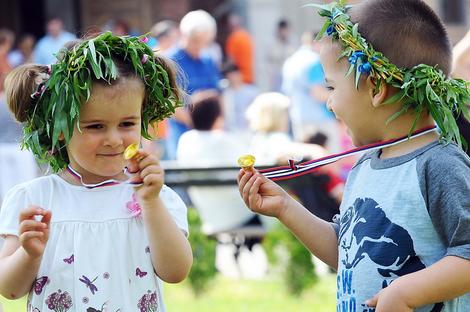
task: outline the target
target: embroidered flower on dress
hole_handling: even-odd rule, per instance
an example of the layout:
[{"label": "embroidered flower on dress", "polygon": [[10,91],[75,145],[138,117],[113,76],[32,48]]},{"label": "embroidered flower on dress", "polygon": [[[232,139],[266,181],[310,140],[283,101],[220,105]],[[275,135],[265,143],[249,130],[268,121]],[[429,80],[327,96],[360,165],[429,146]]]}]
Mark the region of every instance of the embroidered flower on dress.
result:
[{"label": "embroidered flower on dress", "polygon": [[60,289],[56,292],[55,292],[48,296],[45,302],[50,310],[57,312],[64,312],[69,310],[72,306],[72,299],[71,297],[67,291],[63,292]]},{"label": "embroidered flower on dress", "polygon": [[103,278],[105,279],[109,279],[110,278],[110,274],[108,272],[104,272],[106,273],[103,273]]},{"label": "embroidered flower on dress", "polygon": [[89,302],[89,298],[87,297],[83,297],[82,300],[83,303],[86,304]]},{"label": "embroidered flower on dress", "polygon": [[133,216],[139,216],[141,213],[141,207],[138,202],[135,193],[133,193],[131,201],[127,202],[126,206],[128,210],[132,215]]},{"label": "embroidered flower on dress", "polygon": [[148,293],[142,296],[138,303],[137,307],[138,307],[140,312],[156,312],[157,310],[157,295],[155,290],[153,293],[149,290],[148,289]]}]

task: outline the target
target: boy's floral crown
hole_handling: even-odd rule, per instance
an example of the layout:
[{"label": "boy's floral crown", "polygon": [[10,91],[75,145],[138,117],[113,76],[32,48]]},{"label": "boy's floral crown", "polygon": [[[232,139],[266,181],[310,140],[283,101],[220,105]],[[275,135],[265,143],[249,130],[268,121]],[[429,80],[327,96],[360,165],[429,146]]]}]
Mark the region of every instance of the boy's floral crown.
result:
[{"label": "boy's floral crown", "polygon": [[345,5],[345,0],[339,0],[326,5],[318,5],[314,4],[308,5],[319,8],[319,15],[327,19],[317,38],[322,38],[326,34],[341,43],[344,49],[339,58],[347,57],[350,65],[346,75],[354,74],[356,89],[358,86],[361,75],[369,76],[376,81],[376,89],[380,88],[382,83],[386,83],[400,90],[397,94],[389,98],[385,103],[387,104],[399,101],[403,103],[402,109],[390,117],[388,123],[412,108],[416,113],[415,121],[410,130],[410,134],[415,130],[416,124],[423,111],[428,110],[437,124],[441,131],[441,138],[447,142],[454,141],[461,146],[467,144],[461,137],[454,117],[463,114],[468,121],[470,117],[466,105],[470,101],[469,83],[460,79],[448,79],[443,72],[435,67],[424,64],[418,65],[410,69],[406,68],[399,68],[393,64],[381,53],[375,50],[358,31],[358,24],[353,24],[347,12],[350,6]]},{"label": "boy's floral crown", "polygon": [[[142,136],[148,139],[152,138],[148,131],[148,126],[173,114],[176,108],[181,105],[178,93],[171,84],[169,75],[162,64],[154,58],[154,52],[146,43],[146,37],[117,37],[108,32],[88,40],[83,41],[70,50],[62,49],[59,53],[59,60],[51,66],[50,78],[43,84],[39,84],[37,91],[31,95],[33,103],[31,118],[25,123],[23,145],[32,151],[40,162],[50,163],[51,169],[55,172],[66,167],[68,161],[68,157],[64,147],[71,137],[75,126],[79,120],[80,108],[90,97],[93,80],[102,80],[111,84],[113,80],[119,78],[117,68],[113,59],[131,63],[137,76],[141,78],[145,86],[145,104],[142,109]],[[62,134],[65,141],[59,140]]]}]

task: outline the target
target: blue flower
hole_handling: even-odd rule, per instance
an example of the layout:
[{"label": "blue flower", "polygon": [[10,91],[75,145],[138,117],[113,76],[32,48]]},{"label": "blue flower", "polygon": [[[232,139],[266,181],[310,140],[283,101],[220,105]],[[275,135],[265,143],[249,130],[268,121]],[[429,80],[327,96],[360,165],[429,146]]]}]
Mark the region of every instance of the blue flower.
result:
[{"label": "blue flower", "polygon": [[358,67],[359,72],[369,75],[371,73],[372,69],[372,67],[370,63],[368,62],[366,62],[362,64]]},{"label": "blue flower", "polygon": [[328,36],[330,36],[335,33],[336,33],[336,30],[333,24],[329,26],[326,31]]},{"label": "blue flower", "polygon": [[357,63],[358,59],[364,60],[364,59],[366,56],[364,52],[360,51],[356,51],[354,52],[353,52],[351,56],[350,56],[348,60],[350,64],[356,65],[355,64]]}]

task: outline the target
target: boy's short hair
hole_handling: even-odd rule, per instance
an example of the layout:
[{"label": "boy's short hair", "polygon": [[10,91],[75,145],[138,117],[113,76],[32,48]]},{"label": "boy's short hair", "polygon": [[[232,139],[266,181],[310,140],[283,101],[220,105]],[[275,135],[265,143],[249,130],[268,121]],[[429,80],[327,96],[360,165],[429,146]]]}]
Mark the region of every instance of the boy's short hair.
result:
[{"label": "boy's short hair", "polygon": [[190,116],[193,123],[194,129],[202,131],[206,131],[211,130],[215,123],[217,119],[221,116],[222,112],[219,96],[212,93],[202,94],[199,97],[196,93],[193,97],[192,108],[190,111]]},{"label": "boy's short hair", "polygon": [[358,23],[358,31],[376,50],[381,52],[394,64],[400,68],[411,68],[419,64],[426,64],[432,66],[436,66],[443,71],[446,75],[450,75],[452,59],[452,48],[445,27],[437,15],[423,0],[367,0],[352,7],[349,12],[353,23]]}]

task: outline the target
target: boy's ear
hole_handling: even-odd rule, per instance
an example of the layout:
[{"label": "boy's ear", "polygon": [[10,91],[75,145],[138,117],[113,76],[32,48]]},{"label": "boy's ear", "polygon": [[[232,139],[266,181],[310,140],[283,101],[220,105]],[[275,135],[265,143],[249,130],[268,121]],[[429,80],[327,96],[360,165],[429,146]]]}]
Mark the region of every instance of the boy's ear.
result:
[{"label": "boy's ear", "polygon": [[59,135],[58,140],[60,141],[64,141],[65,139],[64,134],[61,132]]},{"label": "boy's ear", "polygon": [[389,94],[390,89],[388,85],[383,81],[379,82],[374,78],[369,76],[367,79],[367,85],[371,99],[371,102],[374,107],[378,107],[382,105],[387,99]]}]

